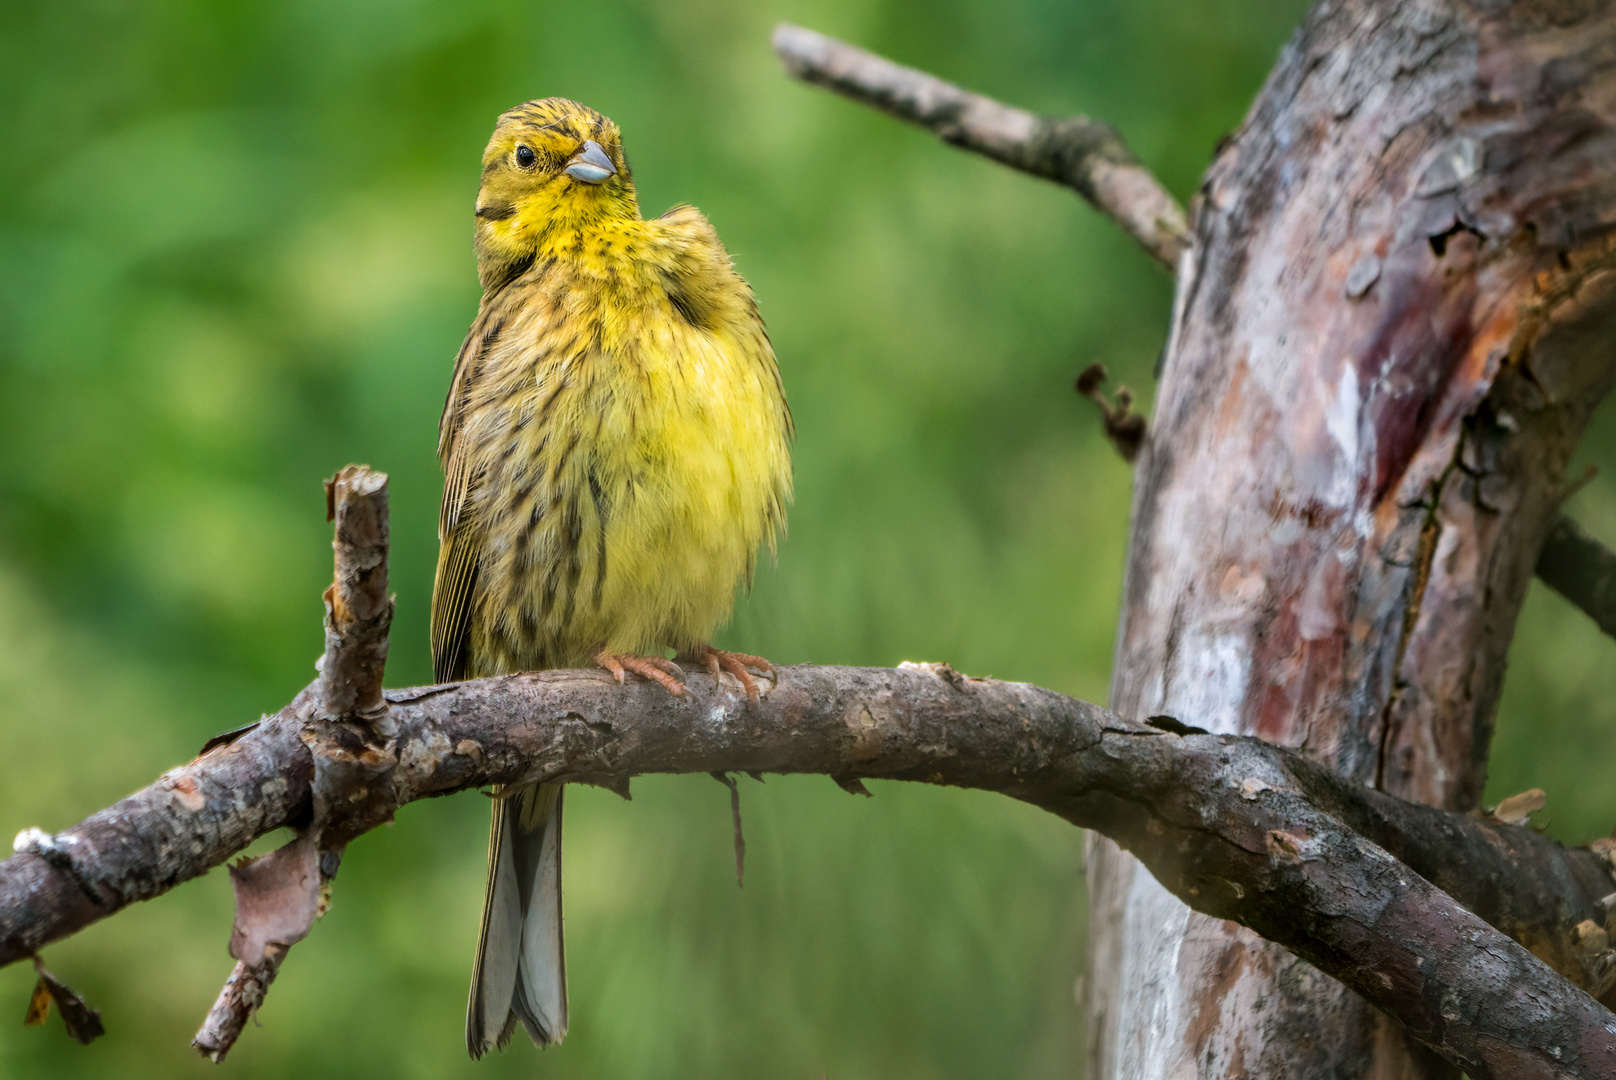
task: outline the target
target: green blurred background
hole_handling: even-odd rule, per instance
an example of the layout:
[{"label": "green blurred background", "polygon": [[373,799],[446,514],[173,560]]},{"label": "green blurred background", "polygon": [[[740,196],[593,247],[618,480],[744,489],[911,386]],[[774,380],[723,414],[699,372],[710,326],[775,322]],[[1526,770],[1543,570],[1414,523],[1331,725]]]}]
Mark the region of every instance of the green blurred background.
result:
[{"label": "green blurred background", "polygon": [[[879,664],[926,659],[1105,699],[1131,480],[1070,380],[1097,357],[1148,399],[1171,300],[1169,279],[1072,194],[941,146],[933,138],[784,77],[767,44],[776,20],[800,21],[1042,113],[1087,112],[1113,121],[1178,196],[1189,196],[1219,137],[1234,128],[1304,7],[1300,2],[1121,0],[553,2],[83,3],[0,6],[0,687],[0,833],[66,826],[189,758],[207,736],[279,707],[311,677],[331,556],[319,479],[356,460],[391,473],[397,614],[389,684],[429,682],[426,614],[435,549],[435,428],[452,359],[478,298],[469,240],[479,155],[498,112],[550,93],[583,99],[621,123],[647,213],[687,200],[707,211],[761,299],[798,422],[797,501],[777,569],[766,568],[720,641],[785,662]],[[330,914],[291,956],[261,1015],[219,1073],[187,1045],[228,970],[229,885],[216,873],[51,948],[46,961],[104,1012],[108,1036],[87,1049],[20,1021],[32,975],[21,964],[0,971],[0,1076],[958,1077],[1079,1075],[1083,1025],[1072,994],[1084,947],[1080,834],[1006,798],[885,783],[854,800],[823,778],[775,778],[743,788],[749,859],[746,889],[733,885],[727,794],[708,778],[642,778],[631,803],[589,788],[569,795],[567,905],[574,1030],[563,1047],[541,1054],[523,1043],[474,1067],[462,1051],[464,997],[481,898],[487,803],[474,795],[417,805],[349,850]],[[1500,728],[1495,794],[1546,786],[1556,833],[1579,840],[1610,826],[1597,769],[1616,755],[1610,643],[1541,588],[1528,605]],[[1595,531],[1616,537],[1616,486],[1595,484],[1577,502]]]}]

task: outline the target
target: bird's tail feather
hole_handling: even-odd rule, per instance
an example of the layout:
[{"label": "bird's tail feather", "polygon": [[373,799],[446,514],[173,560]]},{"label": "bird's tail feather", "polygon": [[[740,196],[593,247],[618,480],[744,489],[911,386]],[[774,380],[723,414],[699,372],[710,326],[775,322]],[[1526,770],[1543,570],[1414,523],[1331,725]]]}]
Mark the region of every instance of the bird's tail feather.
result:
[{"label": "bird's tail feather", "polygon": [[562,924],[561,865],[562,784],[546,783],[496,793],[493,810],[485,904],[468,1006],[467,1043],[473,1058],[506,1044],[520,1022],[537,1045],[560,1042],[567,1030],[567,1004]]}]

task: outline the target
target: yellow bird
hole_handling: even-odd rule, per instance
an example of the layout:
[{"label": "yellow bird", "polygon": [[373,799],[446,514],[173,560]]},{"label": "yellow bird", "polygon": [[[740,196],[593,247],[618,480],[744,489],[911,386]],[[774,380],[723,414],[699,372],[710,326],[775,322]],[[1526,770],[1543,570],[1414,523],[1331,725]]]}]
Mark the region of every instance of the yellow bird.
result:
[{"label": "yellow bird", "polygon": [[[734,674],[755,701],[757,689],[746,667],[771,670],[766,660],[712,649],[709,637],[730,613],[737,582],[751,579],[757,548],[775,543],[791,493],[790,442],[794,431],[773,352],[751,293],[706,218],[691,206],[677,206],[656,220],[642,219],[616,124],[572,100],[552,98],[521,105],[501,116],[485,153],[475,213],[475,247],[483,300],[458,355],[440,427],[439,457],[446,476],[430,631],[436,679],[447,681],[537,669],[599,665],[618,679],[633,671],[683,696],[682,672],[663,651]],[[468,1008],[467,1043],[474,1058],[508,1041],[519,1020],[537,1044],[559,1042],[568,1028],[561,906],[561,790],[557,783],[495,793],[484,912]]]}]

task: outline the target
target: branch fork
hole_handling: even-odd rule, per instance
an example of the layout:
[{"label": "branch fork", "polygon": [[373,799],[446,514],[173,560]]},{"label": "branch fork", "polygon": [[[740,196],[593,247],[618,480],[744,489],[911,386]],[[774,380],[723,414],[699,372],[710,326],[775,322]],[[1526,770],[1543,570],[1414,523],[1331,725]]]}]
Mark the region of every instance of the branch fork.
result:
[{"label": "branch fork", "polygon": [[291,842],[267,855],[230,866],[237,912],[229,952],[238,961],[191,1045],[216,1063],[221,1062],[262,1004],[291,946],[303,939],[329,905],[330,889],[347,837],[325,835],[333,810],[349,828],[367,829],[391,819],[395,802],[368,780],[389,772],[398,762],[386,741],[395,733],[382,685],[395,600],[388,592],[389,521],[386,474],[351,464],[325,483],[328,521],[335,521],[333,584],[325,592],[325,644],[314,694],[304,696],[294,713],[304,722],[299,737],[309,749],[314,766],[313,817]]}]

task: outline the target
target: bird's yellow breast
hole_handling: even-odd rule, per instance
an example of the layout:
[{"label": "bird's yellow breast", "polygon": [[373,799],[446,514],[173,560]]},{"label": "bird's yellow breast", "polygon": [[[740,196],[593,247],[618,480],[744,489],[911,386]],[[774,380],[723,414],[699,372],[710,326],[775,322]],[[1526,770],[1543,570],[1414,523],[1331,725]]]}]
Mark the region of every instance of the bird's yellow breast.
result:
[{"label": "bird's yellow breast", "polygon": [[457,514],[446,511],[447,541],[472,544],[477,559],[469,596],[468,674],[584,664],[596,648],[629,653],[704,643],[728,614],[737,582],[749,578],[758,545],[773,542],[790,492],[790,422],[774,358],[751,296],[704,217],[683,207],[656,221],[613,221],[544,236],[527,271],[488,298],[468,339],[449,405],[455,416],[445,470],[464,490]]}]

